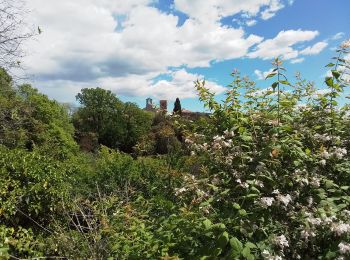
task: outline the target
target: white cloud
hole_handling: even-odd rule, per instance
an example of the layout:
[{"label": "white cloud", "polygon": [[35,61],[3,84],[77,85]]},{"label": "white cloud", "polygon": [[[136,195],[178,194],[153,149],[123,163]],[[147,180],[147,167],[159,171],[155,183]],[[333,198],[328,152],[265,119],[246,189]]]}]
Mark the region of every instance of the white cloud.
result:
[{"label": "white cloud", "polygon": [[305,55],[312,55],[319,54],[322,50],[328,46],[328,43],[324,42],[319,42],[310,47],[305,48],[304,50],[300,51],[300,54]]},{"label": "white cloud", "polygon": [[266,88],[260,89],[250,95],[254,97],[257,96],[261,96],[269,94],[270,95],[275,96],[277,93],[273,91],[273,88],[272,87],[268,87]]},{"label": "white cloud", "polygon": [[260,43],[254,51],[248,54],[248,57],[253,58],[271,59],[280,56],[286,60],[290,59],[297,58],[298,54],[299,54],[298,50],[293,49],[293,45],[303,42],[312,40],[319,34],[318,31],[304,31],[300,29],[298,30],[291,30],[283,31],[279,32],[275,38],[266,40]]},{"label": "white cloud", "polygon": [[[194,83],[198,79],[203,79],[203,75],[188,73],[184,68],[179,70],[166,73],[166,76],[171,79],[166,80],[152,81],[156,74],[137,75],[133,74],[122,77],[104,77],[88,82],[79,82],[67,80],[38,81],[37,84],[42,92],[50,96],[55,96],[60,101],[65,101],[74,102],[74,97],[82,88],[99,86],[112,91],[118,95],[127,96],[133,96],[146,97],[150,96],[161,99],[175,100],[176,97],[183,98],[193,98],[197,96]],[[206,83],[206,87],[216,94],[220,94],[226,90],[226,88],[212,81],[208,80]],[[69,100],[65,100],[65,97],[68,93],[70,98]]]},{"label": "white cloud", "polygon": [[[152,79],[161,74],[167,73],[170,67],[208,67],[212,62],[244,57],[248,55],[250,48],[262,42],[262,37],[246,33],[243,29],[221,25],[220,18],[246,12],[246,25],[251,26],[256,23],[255,17],[260,16],[262,12],[269,10],[274,13],[280,9],[282,1],[272,0],[224,1],[220,0],[194,1],[175,0],[173,8],[188,14],[189,18],[180,27],[178,17],[170,13],[165,13],[149,5],[157,0],[135,0],[121,1],[99,0],[62,0],[58,1],[36,0],[27,0],[31,13],[31,23],[39,25],[44,32],[26,46],[28,55],[22,63],[28,68],[27,72],[35,75],[38,82],[46,86],[51,93],[55,93],[54,86],[58,86],[56,91],[65,90],[58,95],[71,94],[64,83],[76,90],[81,86],[104,86],[116,89],[117,93],[133,96],[142,95],[149,95],[149,91],[157,96],[164,96],[168,93],[182,97],[194,94],[189,89],[189,78],[194,79],[193,75],[181,70],[171,74],[171,79],[153,83]],[[213,82],[208,84],[219,90],[223,90]],[[180,84],[179,75],[188,80]]]},{"label": "white cloud", "polygon": [[199,66],[209,66],[211,61],[243,57],[251,46],[259,42],[263,39],[255,35],[246,36],[244,30],[225,27],[218,22],[212,22],[203,23],[189,18],[181,27],[177,27],[178,18],[171,14],[165,14],[154,8],[142,5],[132,8],[123,24],[121,32],[114,29],[118,26],[111,10],[107,9],[104,5],[98,5],[91,0],[83,6],[80,0],[73,2],[66,0],[52,3],[47,1],[31,0],[34,8],[35,24],[39,24],[45,32],[27,49],[34,52],[27,60],[27,65],[33,73],[46,75],[54,73],[55,75],[60,74],[65,78],[80,77],[78,70],[82,69],[93,77],[112,75],[124,75],[128,73],[142,74],[150,72],[164,73],[169,66],[174,67],[185,65],[192,67]]},{"label": "white cloud", "polygon": [[245,22],[247,26],[253,26],[258,22],[255,20],[248,20]]},{"label": "white cloud", "polygon": [[306,59],[303,58],[298,58],[290,60],[290,63],[294,64],[301,63]]},{"label": "white cloud", "polygon": [[184,0],[175,0],[174,3],[175,8],[187,14],[192,18],[203,21],[206,20],[213,20],[218,21],[220,18],[236,14],[243,12],[249,14],[250,16],[254,16],[258,14],[262,7],[270,7],[272,0],[250,0],[246,1],[236,0],[227,1],[217,0],[208,0],[204,1],[200,0],[190,0],[192,1]]},{"label": "white cloud", "polygon": [[257,76],[258,80],[265,80],[265,79],[267,76],[268,75],[272,72],[273,69],[271,69],[267,71],[263,72],[259,70],[256,69],[254,72],[255,75]]},{"label": "white cloud", "polygon": [[283,8],[284,8],[284,6],[281,1],[277,0],[271,0],[269,7],[266,9],[261,13],[261,17],[263,20],[267,20],[275,16],[276,12]]},{"label": "white cloud", "polygon": [[343,32],[339,32],[337,33],[331,37],[332,40],[336,40],[341,39],[345,36],[345,33]]}]

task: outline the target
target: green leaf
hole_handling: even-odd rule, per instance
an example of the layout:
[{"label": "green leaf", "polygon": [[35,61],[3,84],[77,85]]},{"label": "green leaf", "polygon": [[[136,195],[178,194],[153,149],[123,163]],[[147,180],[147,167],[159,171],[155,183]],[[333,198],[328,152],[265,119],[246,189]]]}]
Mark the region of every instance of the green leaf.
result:
[{"label": "green leaf", "polygon": [[241,253],[243,249],[243,245],[242,244],[237,238],[233,237],[234,238],[231,238],[229,242],[234,252],[239,254]]},{"label": "green leaf", "polygon": [[242,251],[242,256],[249,260],[253,260],[255,259],[253,255],[252,255],[249,247],[245,247]]},{"label": "green leaf", "polygon": [[219,248],[224,249],[226,245],[227,245],[229,241],[229,237],[227,232],[225,232],[227,231],[223,232],[221,236],[218,238],[217,243],[216,243]]},{"label": "green leaf", "polygon": [[247,214],[246,210],[242,209],[241,210],[240,208],[239,213],[241,216],[246,216]]},{"label": "green leaf", "polygon": [[245,244],[245,247],[248,247],[252,249],[253,248],[257,248],[257,247],[254,243],[248,242]]},{"label": "green leaf", "polygon": [[276,88],[277,88],[278,84],[278,83],[279,82],[274,82],[271,86],[273,90],[274,92]]},{"label": "green leaf", "polygon": [[325,82],[327,85],[327,86],[332,87],[333,87],[334,83],[333,82],[333,78],[331,77],[326,77]]},{"label": "green leaf", "polygon": [[325,66],[326,67],[332,67],[336,65],[334,63],[330,63]]},{"label": "green leaf", "polygon": [[212,255],[215,256],[219,256],[221,254],[222,250],[221,248],[215,248],[213,251]]},{"label": "green leaf", "polygon": [[283,80],[279,82],[282,84],[287,85],[291,86],[291,85],[287,80]]},{"label": "green leaf", "polygon": [[203,223],[206,230],[207,228],[207,230],[212,226],[212,222],[208,219],[204,220]]},{"label": "green leaf", "polygon": [[241,208],[239,204],[238,203],[234,203],[233,205],[233,209],[234,208],[238,210]]},{"label": "green leaf", "polygon": [[275,72],[268,74],[265,79],[265,80],[272,77],[276,75],[278,73],[273,73]]},{"label": "green leaf", "polygon": [[341,74],[339,74],[341,73],[335,70],[332,70],[332,74],[337,80],[339,78]]}]

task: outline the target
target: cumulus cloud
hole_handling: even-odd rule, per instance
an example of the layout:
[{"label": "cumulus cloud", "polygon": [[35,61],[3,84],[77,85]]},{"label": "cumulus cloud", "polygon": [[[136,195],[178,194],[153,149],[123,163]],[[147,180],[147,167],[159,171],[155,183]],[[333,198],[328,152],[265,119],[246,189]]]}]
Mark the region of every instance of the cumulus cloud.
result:
[{"label": "cumulus cloud", "polygon": [[266,9],[261,13],[261,17],[263,20],[267,20],[275,16],[276,12],[283,8],[284,8],[284,6],[281,1],[277,0],[271,0],[269,7]]},{"label": "cumulus cloud", "polygon": [[[283,0],[267,0],[231,1],[211,0],[205,1],[195,0],[191,1],[175,0],[173,8],[186,14],[190,17],[179,26],[179,18],[171,13],[165,13],[151,5],[157,0],[135,0],[121,1],[99,0],[62,0],[58,1],[26,0],[31,11],[31,23],[39,25],[44,32],[27,46],[27,56],[23,62],[30,74],[34,74],[37,80],[51,92],[63,90],[68,96],[70,92],[64,84],[76,90],[83,86],[98,86],[113,89],[122,95],[134,96],[154,94],[157,98],[172,95],[183,97],[193,96],[193,80],[202,75],[190,74],[184,69],[169,73],[170,80],[152,81],[158,76],[168,72],[170,68],[180,68],[208,67],[212,62],[244,57],[248,55],[250,49],[259,44],[251,56],[266,58],[266,43],[261,36],[246,33],[243,29],[221,24],[221,18],[241,13],[247,14],[245,24],[250,27],[256,23],[255,17],[260,17],[265,12],[274,14],[284,6]],[[208,82],[208,86],[219,92],[224,89],[213,82]],[[275,40],[283,52],[284,39]],[[283,38],[287,31],[276,37]],[[287,41],[287,48],[294,44]],[[308,34],[307,30],[299,34]]]},{"label": "cumulus cloud", "polygon": [[[189,18],[181,27],[177,27],[178,17],[171,14],[162,13],[158,9],[145,5],[134,6],[130,5],[109,9],[104,5],[91,0],[84,4],[79,0],[73,2],[66,0],[51,2],[35,0],[30,0],[35,8],[35,24],[39,24],[45,32],[27,49],[34,50],[34,54],[29,56],[26,62],[32,73],[39,74],[45,78],[59,77],[65,79],[81,80],[88,76],[94,78],[104,76],[124,76],[131,73],[140,75],[152,72],[164,73],[168,67],[177,67],[185,64],[190,67],[203,66],[209,66],[211,61],[242,57],[247,53],[249,48],[263,39],[259,36],[253,35],[246,36],[244,30],[225,27],[217,22],[210,22],[204,23]],[[126,20],[120,25],[114,17],[113,10],[126,10],[130,8]],[[123,27],[121,31],[116,31],[117,26]]]},{"label": "cumulus cloud", "polygon": [[290,63],[294,64],[301,63],[306,59],[304,58],[298,58],[290,60]]},{"label": "cumulus cloud", "polygon": [[245,24],[248,26],[253,26],[258,22],[255,20],[247,20]]},{"label": "cumulus cloud", "polygon": [[263,72],[257,69],[254,71],[255,76],[256,75],[259,81],[260,80],[265,80],[265,79],[267,76],[268,75],[272,72],[273,69],[271,69],[267,71]]},{"label": "cumulus cloud", "polygon": [[275,38],[266,40],[257,45],[256,49],[252,52],[248,54],[248,57],[252,58],[271,59],[275,57],[282,56],[282,58],[286,60],[290,59],[297,58],[298,54],[299,54],[298,50],[294,49],[293,46],[299,43],[312,40],[319,34],[318,31],[304,31],[300,29],[298,30],[291,30],[283,31],[279,32]]},{"label": "cumulus cloud", "polygon": [[[197,96],[194,83],[197,79],[204,79],[203,75],[189,73],[184,69],[179,69],[181,70],[171,71],[163,74],[167,79],[154,80],[155,74],[151,73],[143,75],[132,74],[122,77],[102,77],[89,82],[80,82],[69,80],[38,81],[37,84],[39,88],[43,93],[54,96],[60,101],[65,101],[74,102],[74,96],[83,88],[102,87],[109,90],[118,95],[127,96],[136,96],[143,97],[152,96],[158,99],[164,99],[173,100],[177,97],[182,98],[193,98]],[[218,95],[227,89],[213,81],[207,80],[206,83],[206,87]],[[69,94],[70,100],[64,100],[65,94]]]},{"label": "cumulus cloud", "polygon": [[301,53],[299,54],[306,55],[314,55],[318,54],[324,49],[328,46],[328,43],[321,41],[323,42],[319,42],[310,47],[308,47],[299,52]]}]

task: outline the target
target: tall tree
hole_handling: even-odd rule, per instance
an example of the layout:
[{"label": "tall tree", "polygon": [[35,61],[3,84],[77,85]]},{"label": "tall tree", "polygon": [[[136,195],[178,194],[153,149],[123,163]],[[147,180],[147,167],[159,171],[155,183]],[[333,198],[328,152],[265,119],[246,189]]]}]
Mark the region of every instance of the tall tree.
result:
[{"label": "tall tree", "polygon": [[29,28],[25,21],[24,16],[26,12],[25,1],[21,0],[0,0],[0,66],[8,70],[14,67],[21,67],[21,59],[25,54],[22,47],[23,43],[35,35],[34,29]]},{"label": "tall tree", "polygon": [[173,113],[176,114],[180,114],[180,116],[182,111],[181,108],[181,104],[179,98],[176,98],[176,100],[174,104],[174,106]]},{"label": "tall tree", "polygon": [[77,111],[73,117],[74,124],[80,133],[92,133],[97,135],[98,141],[99,143],[112,148],[117,148],[127,152],[131,152],[133,147],[141,136],[151,128],[152,117],[149,113],[142,110],[132,103],[123,103],[110,91],[99,88],[85,88],[76,97],[82,106]]}]

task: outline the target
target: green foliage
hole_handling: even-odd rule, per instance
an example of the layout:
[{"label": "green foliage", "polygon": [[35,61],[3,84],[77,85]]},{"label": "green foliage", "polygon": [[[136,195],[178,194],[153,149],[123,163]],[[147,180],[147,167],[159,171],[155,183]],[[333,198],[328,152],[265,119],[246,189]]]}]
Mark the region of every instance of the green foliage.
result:
[{"label": "green foliage", "polygon": [[[216,102],[213,95],[204,86],[204,82],[196,82],[200,97],[207,107],[212,110],[211,123],[208,123],[205,131],[198,131],[189,135],[187,141],[193,152],[202,158],[206,157],[201,170],[194,175],[185,175],[183,184],[177,189],[177,193],[184,203],[207,215],[212,221],[220,221],[228,227],[228,234],[233,234],[240,242],[234,239],[232,245],[235,249],[235,254],[241,253],[246,259],[283,257],[289,259],[302,258],[324,258],[328,259],[349,254],[343,247],[349,245],[350,237],[349,214],[349,192],[348,188],[349,172],[348,167],[349,133],[346,128],[349,124],[348,106],[337,108],[336,98],[341,95],[347,83],[339,77],[341,72],[337,71],[336,65],[331,77],[326,78],[326,83],[331,92],[325,95],[316,94],[313,84],[307,83],[298,76],[296,83],[292,85],[281,71],[285,71],[280,60],[276,59],[273,63],[276,67],[267,78],[278,77],[271,90],[263,92],[257,91],[255,84],[246,77],[242,78],[237,71],[233,73],[234,79],[223,103]],[[242,248],[242,244],[255,245],[256,250]],[[280,85],[288,85],[289,91],[282,90]]]},{"label": "green foliage", "polygon": [[77,146],[73,138],[74,129],[70,121],[66,108],[55,101],[51,100],[46,96],[40,93],[29,85],[24,85],[20,86],[16,89],[12,86],[10,77],[3,71],[0,75],[0,79],[5,85],[6,94],[0,95],[0,119],[2,123],[0,130],[0,143],[8,147],[19,147],[26,148],[30,150],[36,149],[40,150],[43,154],[49,154],[59,159],[63,159],[77,152]]},{"label": "green foliage", "polygon": [[179,150],[181,147],[181,134],[178,130],[176,124],[175,126],[174,120],[162,112],[158,112],[154,117],[152,126],[148,134],[144,135],[136,145],[134,148],[135,153],[142,156],[145,155],[152,155],[161,154],[159,155],[167,154],[173,151]]},{"label": "green foliage", "polygon": [[70,186],[68,180],[71,172],[65,165],[51,158],[41,155],[36,152],[30,152],[19,149],[10,149],[0,146],[0,176],[1,180],[0,189],[1,198],[0,203],[0,217],[3,223],[10,223],[13,225],[24,225],[29,222],[26,216],[29,216],[36,221],[45,223],[50,220],[50,215],[54,212],[59,209],[59,202],[66,197],[68,191]]},{"label": "green foliage", "polygon": [[[177,115],[169,116],[162,112],[152,116],[131,103],[122,103],[111,92],[100,89],[84,89],[77,97],[82,105],[74,115],[74,130],[65,108],[28,85],[15,89],[10,78],[4,71],[0,71],[0,83],[4,86],[0,96],[1,138],[0,157],[0,258],[56,257],[73,259],[347,259],[350,253],[350,160],[349,106],[339,107],[337,101],[347,86],[342,70],[349,65],[342,57],[348,50],[342,47],[334,62],[327,65],[333,75],[324,81],[330,91],[322,95],[316,92],[315,86],[297,75],[294,83],[288,80],[286,70],[278,58],[273,62],[274,68],[268,79],[275,79],[270,88],[260,92],[255,83],[234,71],[224,101],[219,103],[201,80],[196,82],[199,97],[212,112],[209,117],[192,122]],[[81,139],[87,137],[107,145],[89,148],[93,153],[79,152],[72,138],[75,129]],[[119,151],[131,152],[133,145],[137,158]]]},{"label": "green foliage", "polygon": [[82,89],[82,92],[75,96],[82,106],[78,110],[73,117],[75,126],[78,132],[83,133],[95,133],[100,144],[113,148],[117,148],[126,152],[131,152],[133,147],[142,135],[146,134],[150,127],[151,126],[152,114],[141,110],[134,103],[123,103],[110,91],[99,88]]},{"label": "green foliage", "polygon": [[179,99],[180,98],[176,98],[176,100],[174,104],[174,106],[173,113],[176,114],[180,114],[180,116],[182,111],[181,107],[181,103]]}]

